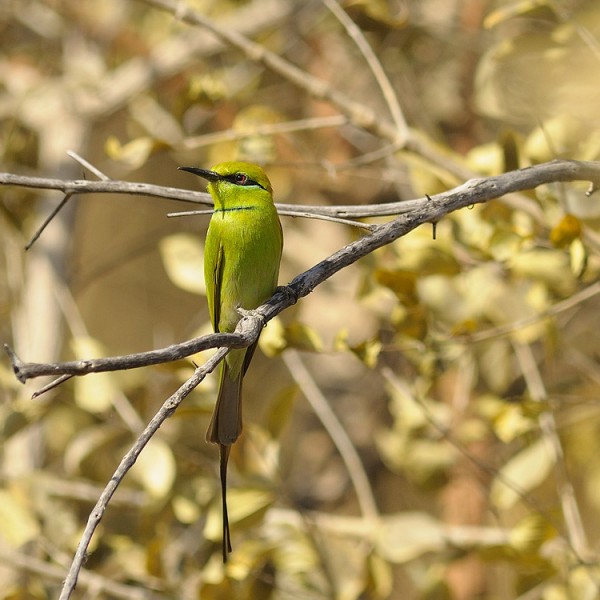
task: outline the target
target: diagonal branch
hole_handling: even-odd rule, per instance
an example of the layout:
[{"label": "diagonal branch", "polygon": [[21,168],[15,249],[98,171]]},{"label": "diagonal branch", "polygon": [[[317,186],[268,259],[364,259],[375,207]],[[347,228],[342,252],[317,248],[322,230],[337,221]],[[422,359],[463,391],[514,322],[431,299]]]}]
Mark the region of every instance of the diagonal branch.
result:
[{"label": "diagonal branch", "polygon": [[[550,183],[576,181],[588,181],[593,184],[586,195],[591,195],[600,185],[600,162],[567,160],[559,159],[490,177],[470,179],[465,183],[451,190],[432,196],[433,200],[440,203],[451,202],[456,195],[466,192],[473,194],[472,203],[482,202]],[[18,175],[10,173],[0,172],[0,185],[15,186],[36,189],[56,190],[65,193],[79,194],[102,193],[136,195],[184,201],[190,203],[212,206],[212,202],[208,193],[142,183],[111,180],[104,181],[66,180]],[[323,206],[276,203],[278,210],[285,211],[290,215],[301,216],[305,213],[342,218],[364,218],[397,215],[419,210],[430,203],[427,198],[371,205],[345,205]]]},{"label": "diagonal branch", "polygon": [[194,373],[172,396],[168,398],[121,461],[113,475],[104,489],[91,513],[64,583],[59,600],[68,600],[75,588],[79,574],[87,556],[87,551],[93,535],[113,495],[126,474],[132,467],[144,448],[165,420],[170,417],[181,403],[218,364],[226,354],[227,348],[222,348],[206,362],[204,366],[196,369]]},{"label": "diagonal branch", "polygon": [[[600,163],[559,160],[511,172],[498,176],[471,180],[449,192],[435,196],[424,202],[418,201],[411,213],[404,214],[389,222],[374,226],[371,233],[345,246],[310,269],[299,275],[287,286],[278,290],[269,301],[242,318],[234,334],[212,334],[161,349],[118,357],[48,364],[22,362],[10,348],[5,345],[17,378],[21,381],[44,375],[83,375],[89,373],[134,368],[178,360],[209,348],[222,347],[236,348],[249,346],[258,336],[261,326],[338,272],[363,257],[405,235],[423,223],[436,223],[446,215],[456,210],[499,197],[507,193],[528,189],[544,183],[563,181],[586,180],[598,185],[600,181]],[[92,183],[103,185],[118,183],[101,181]]]}]

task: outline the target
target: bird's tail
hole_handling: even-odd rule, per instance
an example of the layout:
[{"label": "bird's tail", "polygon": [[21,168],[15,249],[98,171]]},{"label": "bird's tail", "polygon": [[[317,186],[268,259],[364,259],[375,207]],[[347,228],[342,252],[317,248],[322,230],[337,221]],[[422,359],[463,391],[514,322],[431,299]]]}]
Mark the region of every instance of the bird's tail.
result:
[{"label": "bird's tail", "polygon": [[242,432],[242,415],[241,396],[243,372],[240,368],[237,374],[232,374],[228,361],[224,360],[221,367],[218,396],[210,424],[207,431],[206,438],[208,442],[231,446],[237,439]]},{"label": "bird's tail", "polygon": [[243,369],[237,369],[238,373],[232,377],[231,369],[226,359],[222,362],[218,396],[206,437],[207,441],[219,444],[220,462],[220,476],[221,484],[223,529],[222,548],[223,562],[227,562],[227,555],[232,551],[227,506],[227,467],[230,449],[241,433],[242,429],[242,422],[241,391],[243,375]]},{"label": "bird's tail", "polygon": [[225,445],[219,444],[220,460],[220,474],[221,486],[222,508],[222,525],[223,529],[222,538],[222,553],[223,563],[226,563],[228,554],[232,552],[228,514],[226,490],[227,486],[227,466],[231,445]]}]

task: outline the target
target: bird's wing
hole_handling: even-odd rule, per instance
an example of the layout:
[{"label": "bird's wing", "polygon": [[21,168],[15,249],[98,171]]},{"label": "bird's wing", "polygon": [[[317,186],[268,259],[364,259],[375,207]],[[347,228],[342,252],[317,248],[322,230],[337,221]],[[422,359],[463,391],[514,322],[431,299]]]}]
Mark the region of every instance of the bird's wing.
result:
[{"label": "bird's wing", "polygon": [[221,304],[221,296],[224,266],[225,262],[223,245],[219,244],[212,273],[213,283],[213,296],[212,300],[213,310],[212,318],[213,322],[212,324],[215,332],[219,332],[219,328]]}]

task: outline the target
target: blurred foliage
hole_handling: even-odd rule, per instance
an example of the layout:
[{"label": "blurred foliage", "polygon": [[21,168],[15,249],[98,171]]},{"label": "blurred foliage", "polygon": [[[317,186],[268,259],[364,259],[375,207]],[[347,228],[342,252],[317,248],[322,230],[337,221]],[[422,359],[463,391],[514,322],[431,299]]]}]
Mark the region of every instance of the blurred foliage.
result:
[{"label": "blurred foliage", "polygon": [[[213,599],[350,599],[595,598],[599,596],[600,412],[598,406],[600,339],[597,334],[600,211],[597,196],[585,197],[585,185],[553,184],[524,194],[540,210],[537,216],[501,199],[454,213],[438,224],[436,240],[425,226],[340,273],[269,325],[245,385],[245,434],[231,452],[230,505],[234,551],[226,567],[220,560],[220,506],[216,449],[203,441],[216,389],[214,379],[204,382],[159,432],[117,492],[93,540],[86,568],[99,578],[92,585],[82,577],[75,597]],[[186,188],[199,184],[175,168],[242,158],[265,164],[279,201],[307,204],[373,204],[437,193],[459,183],[443,164],[406,152],[368,159],[388,143],[349,124],[331,124],[338,110],[166,12],[134,0],[5,0],[0,7],[0,146],[2,171],[79,179],[83,169],[64,155],[72,148],[111,177]],[[590,160],[600,159],[600,4],[595,0],[352,0],[342,4],[367,40],[390,79],[408,124],[449,161],[483,177],[559,157]],[[174,202],[116,196],[74,198],[29,253],[22,248],[59,199],[57,194],[6,186],[0,202],[0,334],[25,360],[50,361],[134,352],[173,343],[210,330],[201,277],[202,241],[208,218],[165,219]],[[77,379],[33,400],[30,395],[44,383],[17,384],[6,360],[0,363],[0,583],[0,599],[54,598],[93,504],[125,452],[164,400],[192,372],[190,362]],[[230,29],[234,28],[388,119],[389,111],[362,54],[324,3],[283,0],[188,0],[188,6]],[[285,253],[280,280],[283,284],[359,235],[343,225],[284,218]],[[367,472],[366,486],[358,484],[356,468],[305,402],[311,383],[325,396]],[[290,371],[284,358],[289,348],[298,349],[314,383]]]}]

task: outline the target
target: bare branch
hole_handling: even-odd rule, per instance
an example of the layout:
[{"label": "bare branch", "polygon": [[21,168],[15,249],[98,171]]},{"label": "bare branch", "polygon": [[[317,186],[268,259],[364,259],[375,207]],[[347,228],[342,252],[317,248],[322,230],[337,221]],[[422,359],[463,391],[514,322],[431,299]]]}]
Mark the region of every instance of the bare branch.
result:
[{"label": "bare branch", "polygon": [[[84,360],[53,364],[23,363],[9,347],[5,346],[17,378],[21,381],[44,375],[82,375],[90,373],[134,368],[178,360],[209,348],[222,347],[238,348],[250,345],[258,336],[262,325],[304,296],[339,271],[379,248],[388,244],[408,233],[423,223],[436,222],[452,211],[499,197],[507,193],[531,188],[541,184],[559,181],[585,180],[595,182],[600,182],[600,163],[559,160],[493,177],[471,180],[449,192],[437,195],[424,201],[413,201],[414,209],[390,222],[374,226],[370,234],[345,246],[307,271],[297,276],[287,287],[279,289],[270,300],[241,320],[235,333],[220,333],[205,336],[161,349],[135,354],[109,358]],[[103,182],[93,182],[104,186],[121,182]],[[368,212],[369,207],[354,207]],[[78,184],[91,182],[67,182]],[[376,208],[377,214],[384,209]],[[144,183],[133,185],[144,187]]]},{"label": "bare branch", "polygon": [[338,450],[353,484],[363,517],[374,525],[378,520],[380,515],[370,482],[357,451],[345,430],[303,362],[298,352],[289,348],[282,356],[285,363],[290,373],[325,428]]},{"label": "bare branch", "polygon": [[[573,181],[588,181],[592,184],[587,193],[592,194],[595,189],[600,186],[600,162],[565,160],[552,161],[486,178],[474,178],[451,190],[431,197],[438,203],[451,202],[457,194],[472,193],[472,201],[467,204],[483,202],[517,192],[531,189],[544,184]],[[176,200],[197,204],[212,206],[212,202],[208,193],[142,183],[111,180],[107,181],[66,180],[36,177],[32,177],[0,172],[0,185],[9,185],[37,189],[44,189],[81,194],[102,193],[137,195]],[[419,210],[429,202],[426,197],[418,199],[373,205],[353,205],[319,206],[276,203],[277,208],[288,213],[307,213],[342,218],[364,218],[397,215]]]},{"label": "bare branch", "polygon": [[[120,600],[164,600],[168,597],[163,594],[153,592],[141,587],[136,587],[119,583],[107,577],[88,572],[81,572],[80,585],[94,594],[89,597],[99,597],[101,593]],[[64,571],[61,567],[49,564],[44,560],[16,551],[13,547],[9,550],[0,546],[0,562],[13,566],[25,573],[31,573],[39,575],[47,579],[59,582],[64,579]]]},{"label": "bare branch", "polygon": [[[352,124],[382,139],[396,144],[399,138],[397,124],[381,118],[371,107],[356,101],[333,87],[329,83],[314,76],[264,47],[254,42],[234,28],[218,24],[208,17],[187,7],[177,0],[142,0],[147,4],[168,12],[178,19],[191,25],[202,27],[214,35],[222,42],[242,52],[250,61],[262,64],[314,98],[330,103],[349,119]],[[473,176],[472,172],[456,160],[441,152],[430,142],[410,129],[405,129],[402,149],[418,154],[434,163],[460,179],[466,179]]]},{"label": "bare branch", "polygon": [[331,115],[333,116],[309,118],[292,121],[288,121],[273,123],[258,123],[252,127],[245,130],[228,129],[192,137],[188,137],[183,141],[182,146],[187,149],[195,149],[205,146],[230,141],[241,140],[258,135],[273,135],[291,133],[299,131],[305,131],[323,128],[328,128],[339,127],[347,123],[348,119],[342,115]]},{"label": "bare branch", "polygon": [[93,535],[107,507],[110,500],[126,474],[133,465],[144,448],[165,420],[170,417],[181,403],[206,376],[214,369],[227,353],[228,348],[222,348],[201,367],[197,368],[193,375],[167,400],[149,423],[122,460],[104,489],[90,515],[86,526],[64,584],[59,600],[66,600],[70,597],[76,586],[79,574],[86,559],[87,551]]},{"label": "bare branch", "polygon": [[[11,361],[12,367],[17,379],[23,383],[30,379],[45,376],[60,376],[58,380],[47,385],[54,387],[70,376],[79,376],[88,374],[132,369],[179,360],[199,352],[213,348],[242,348],[251,345],[258,337],[264,323],[264,319],[259,309],[248,313],[240,321],[235,333],[219,333],[207,335],[163,348],[145,352],[114,357],[89,359],[50,364],[29,362],[23,362],[6,343],[4,347]],[[291,296],[279,292],[273,298],[282,297],[287,301]],[[282,302],[283,310],[286,305]]]},{"label": "bare branch", "polygon": [[67,150],[66,154],[77,162],[82,166],[87,169],[95,175],[101,180],[106,181],[110,180],[110,178],[96,167],[76,152],[72,150]]},{"label": "bare branch", "polygon": [[[580,561],[593,560],[573,486],[567,472],[565,455],[554,415],[550,410],[544,410],[539,416],[539,423],[543,438],[547,445],[548,451],[552,453],[556,468],[554,472],[556,478],[557,490],[567,531],[567,537],[573,551]],[[529,394],[536,402],[543,402],[547,400],[547,392],[531,348],[529,345],[513,341],[513,347],[518,364],[526,383]]]},{"label": "bare branch", "polygon": [[345,28],[348,34],[353,40],[365,59],[379,86],[390,111],[392,117],[397,131],[397,138],[396,142],[399,146],[403,145],[408,136],[408,127],[397,97],[392,85],[381,64],[365,37],[363,32],[352,20],[338,3],[337,0],[322,0],[325,5]]}]

